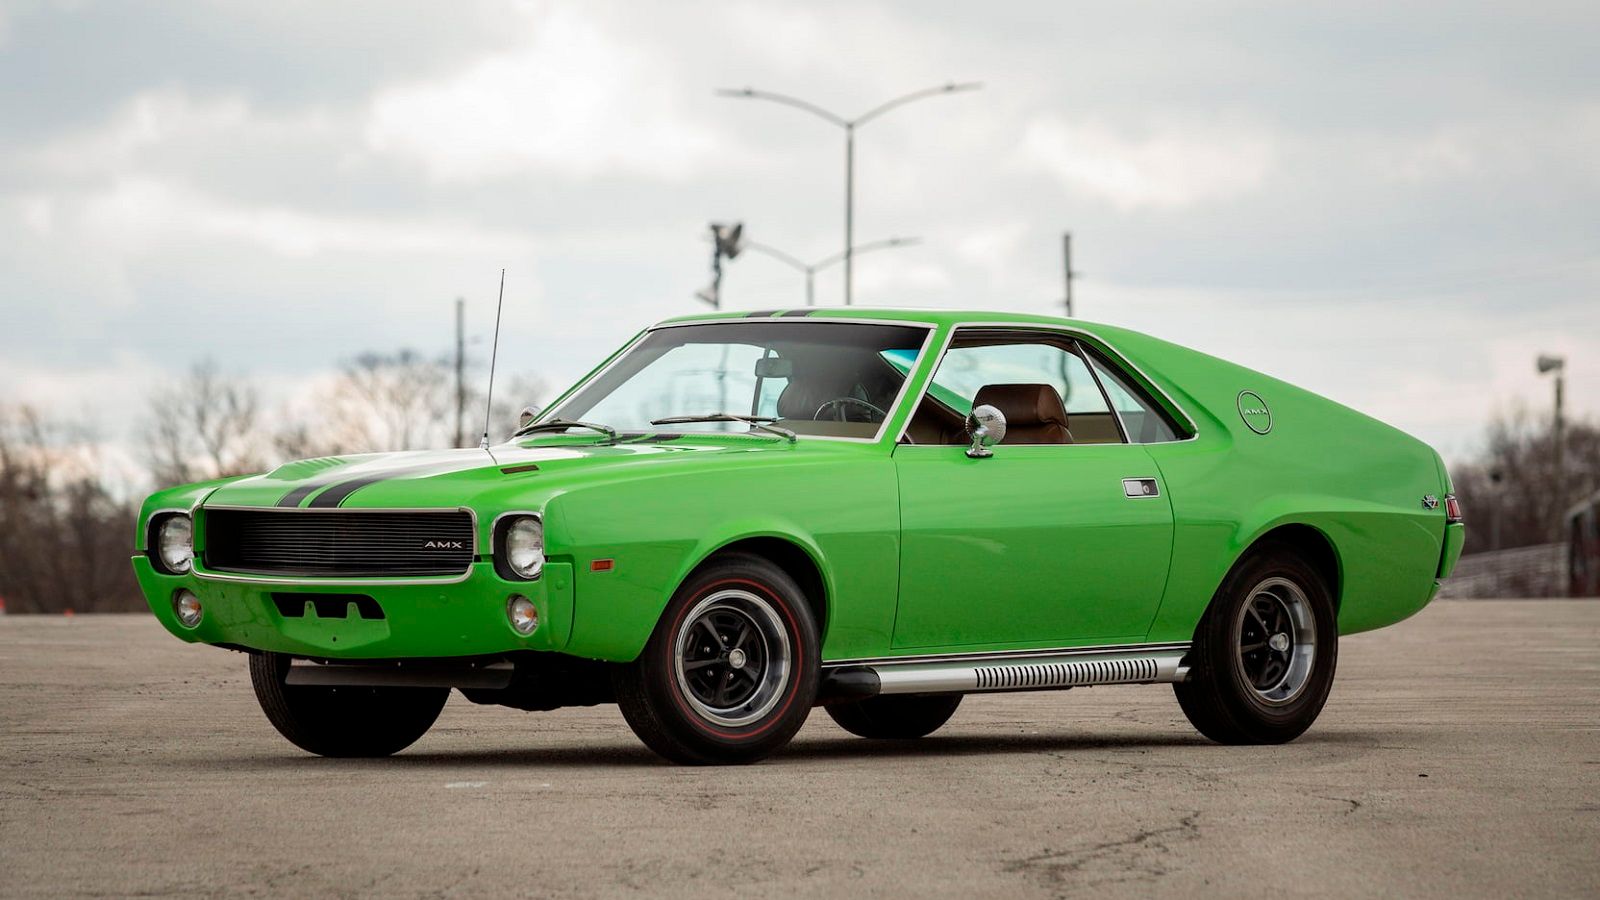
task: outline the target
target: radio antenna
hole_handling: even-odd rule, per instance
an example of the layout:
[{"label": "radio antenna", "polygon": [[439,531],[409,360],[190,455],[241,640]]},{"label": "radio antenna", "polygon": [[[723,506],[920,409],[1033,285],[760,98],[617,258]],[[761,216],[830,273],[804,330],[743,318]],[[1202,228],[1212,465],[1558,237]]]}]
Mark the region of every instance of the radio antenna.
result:
[{"label": "radio antenna", "polygon": [[495,328],[493,338],[488,386],[486,394],[486,404],[484,428],[480,442],[480,449],[487,450],[490,444],[489,439],[489,429],[492,406],[492,395],[495,371],[497,360],[498,339],[503,301],[505,274],[505,269],[501,268],[499,292],[497,302]]}]

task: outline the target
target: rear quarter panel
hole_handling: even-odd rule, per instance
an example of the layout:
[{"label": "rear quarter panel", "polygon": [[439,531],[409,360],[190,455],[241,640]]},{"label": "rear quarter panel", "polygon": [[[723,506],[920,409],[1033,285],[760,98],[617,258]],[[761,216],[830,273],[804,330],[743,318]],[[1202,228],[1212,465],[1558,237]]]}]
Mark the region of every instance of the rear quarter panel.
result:
[{"label": "rear quarter panel", "polygon": [[[1424,508],[1422,497],[1445,494],[1438,455],[1426,445],[1399,430],[1325,398],[1241,366],[1142,335],[1120,331],[1106,334],[1156,383],[1191,414],[1199,431],[1195,440],[1147,446],[1169,487],[1175,516],[1173,559],[1163,602],[1151,626],[1149,640],[1187,640],[1228,571],[1251,546],[1280,525],[1306,525],[1318,531],[1331,543],[1338,565],[1339,630],[1346,635],[1398,622],[1417,611],[1433,597],[1445,531],[1444,510]],[[1271,430],[1260,435],[1245,425],[1236,405],[1241,391],[1257,393],[1271,410]]]}]

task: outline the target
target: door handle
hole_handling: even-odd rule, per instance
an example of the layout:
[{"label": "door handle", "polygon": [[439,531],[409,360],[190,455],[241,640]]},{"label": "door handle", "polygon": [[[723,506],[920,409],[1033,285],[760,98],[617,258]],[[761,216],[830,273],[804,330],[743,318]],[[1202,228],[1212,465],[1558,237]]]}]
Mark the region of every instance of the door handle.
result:
[{"label": "door handle", "polygon": [[1122,481],[1125,497],[1132,499],[1138,499],[1160,497],[1159,484],[1155,478],[1126,478]]}]

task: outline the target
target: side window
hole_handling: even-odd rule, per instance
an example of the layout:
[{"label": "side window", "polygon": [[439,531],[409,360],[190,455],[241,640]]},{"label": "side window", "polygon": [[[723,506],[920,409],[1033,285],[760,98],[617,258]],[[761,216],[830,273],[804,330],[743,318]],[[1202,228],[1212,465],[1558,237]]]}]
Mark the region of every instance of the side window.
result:
[{"label": "side window", "polygon": [[1089,357],[1128,434],[1129,440],[1136,443],[1159,443],[1179,440],[1181,436],[1166,414],[1127,378],[1116,370],[1095,351],[1089,350]]},{"label": "side window", "polygon": [[963,418],[978,400],[996,405],[1008,417],[1007,443],[1119,443],[1122,439],[1109,405],[1085,362],[1070,341],[1028,339],[1024,336],[992,334],[958,335],[936,369],[927,397],[912,428],[926,435],[941,434],[940,443],[962,443],[958,423],[937,423],[941,406]]}]

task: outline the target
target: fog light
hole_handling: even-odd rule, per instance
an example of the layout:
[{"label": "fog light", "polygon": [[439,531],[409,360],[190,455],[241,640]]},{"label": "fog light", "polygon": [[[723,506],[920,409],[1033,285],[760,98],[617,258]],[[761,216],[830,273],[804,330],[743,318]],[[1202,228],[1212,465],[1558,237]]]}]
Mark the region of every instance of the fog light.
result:
[{"label": "fog light", "polygon": [[512,628],[520,634],[527,635],[532,634],[537,628],[539,623],[537,609],[532,601],[525,597],[519,595],[515,595],[510,598],[508,605],[508,615]]},{"label": "fog light", "polygon": [[176,615],[181,624],[189,628],[194,628],[201,622],[203,615],[201,603],[198,597],[192,592],[186,589],[180,589],[173,595],[173,604]]}]

